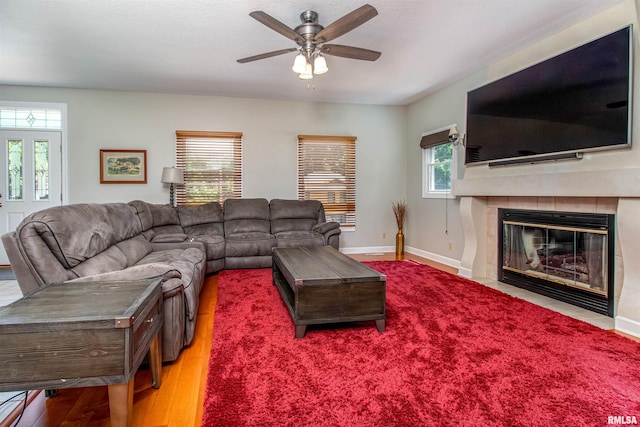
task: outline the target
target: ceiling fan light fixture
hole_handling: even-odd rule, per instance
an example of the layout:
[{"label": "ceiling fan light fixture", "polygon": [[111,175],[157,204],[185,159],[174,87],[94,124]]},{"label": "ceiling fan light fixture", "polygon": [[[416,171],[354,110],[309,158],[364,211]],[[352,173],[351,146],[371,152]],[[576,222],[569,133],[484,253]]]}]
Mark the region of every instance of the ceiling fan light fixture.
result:
[{"label": "ceiling fan light fixture", "polygon": [[305,71],[299,74],[299,78],[304,80],[308,80],[313,78],[312,66],[311,64],[307,62],[306,65]]},{"label": "ceiling fan light fixture", "polygon": [[300,74],[305,72],[308,63],[306,57],[301,53],[295,57],[295,58],[293,66],[292,65],[292,70],[296,73]]},{"label": "ceiling fan light fixture", "polygon": [[329,70],[326,63],[326,59],[322,56],[319,53],[315,58],[313,66],[313,70],[315,74],[323,74],[327,72]]},{"label": "ceiling fan light fixture", "polygon": [[292,47],[243,58],[237,60],[238,63],[245,63],[264,59],[292,52],[298,52],[293,63],[292,70],[305,80],[312,79],[314,74],[323,74],[329,71],[326,60],[322,54],[360,60],[375,61],[380,57],[381,52],[350,46],[325,44],[351,31],[378,15],[377,10],[368,3],[346,14],[326,27],[318,23],[318,14],[310,10],[303,12],[300,16],[302,23],[293,29],[262,11],[253,11],[249,15],[262,24],[296,43],[299,47]]}]

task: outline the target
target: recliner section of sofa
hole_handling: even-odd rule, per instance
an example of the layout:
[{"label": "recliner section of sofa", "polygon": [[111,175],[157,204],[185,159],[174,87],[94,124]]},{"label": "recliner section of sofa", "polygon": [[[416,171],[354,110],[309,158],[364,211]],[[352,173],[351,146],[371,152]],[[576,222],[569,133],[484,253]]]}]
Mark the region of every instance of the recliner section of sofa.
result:
[{"label": "recliner section of sofa", "polygon": [[207,255],[207,272],[213,272],[221,270],[225,267],[224,261],[225,253],[225,238],[224,236],[223,213],[219,203],[214,202],[195,206],[182,206],[178,207],[178,212],[180,223],[188,237],[190,239],[204,243]]},{"label": "recliner section of sofa", "polygon": [[273,199],[270,203],[270,212],[271,232],[276,239],[276,247],[324,246],[331,246],[339,250],[339,236],[341,232],[339,224],[335,222],[327,222],[323,205],[319,200],[295,200]]},{"label": "recliner section of sofa", "polygon": [[225,253],[225,268],[230,269],[255,268],[265,268],[271,266],[271,256],[272,250],[276,245],[276,239],[270,232],[270,223],[269,202],[265,199],[226,199],[224,203],[224,224],[226,248]]},{"label": "recliner section of sofa", "polygon": [[195,325],[199,293],[204,282],[206,257],[203,243],[174,244],[171,248],[155,249],[143,234],[140,217],[131,206],[125,203],[107,203],[103,204],[78,204],[50,208],[27,216],[14,231],[1,237],[22,293],[26,295],[47,284],[71,281],[126,281],[160,277],[162,282],[163,301],[163,325],[162,336],[163,360],[170,361],[178,357],[180,350],[191,342]]}]

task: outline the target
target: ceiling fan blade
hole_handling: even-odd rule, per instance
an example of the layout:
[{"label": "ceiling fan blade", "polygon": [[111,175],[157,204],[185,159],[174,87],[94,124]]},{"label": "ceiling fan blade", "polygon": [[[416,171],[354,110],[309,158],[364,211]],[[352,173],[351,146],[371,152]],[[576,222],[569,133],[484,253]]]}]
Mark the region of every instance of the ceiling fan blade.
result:
[{"label": "ceiling fan blade", "polygon": [[253,56],[240,59],[237,60],[238,63],[245,63],[268,58],[275,56],[292,52],[298,50],[297,48],[289,48],[287,49],[283,49],[275,51],[265,53]]},{"label": "ceiling fan blade", "polygon": [[329,25],[318,33],[315,38],[316,43],[323,43],[334,39],[352,30],[378,15],[377,11],[373,6],[366,4],[351,12]]},{"label": "ceiling fan blade", "polygon": [[255,11],[248,14],[252,17],[258,21],[271,29],[292,40],[298,43],[302,43],[306,40],[295,31],[279,21],[262,11]]},{"label": "ceiling fan blade", "polygon": [[379,52],[367,49],[348,46],[331,44],[324,44],[321,49],[322,53],[329,55],[361,60],[374,61],[378,59],[381,55],[381,52]]}]

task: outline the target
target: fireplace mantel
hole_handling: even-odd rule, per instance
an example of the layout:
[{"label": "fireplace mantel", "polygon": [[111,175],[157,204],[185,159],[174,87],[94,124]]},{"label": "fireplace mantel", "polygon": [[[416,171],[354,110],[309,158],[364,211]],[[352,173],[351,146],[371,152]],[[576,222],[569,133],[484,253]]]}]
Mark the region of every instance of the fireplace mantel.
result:
[{"label": "fireplace mantel", "polygon": [[516,171],[503,168],[484,169],[476,171],[467,171],[464,179],[454,180],[451,193],[460,198],[460,211],[465,240],[465,245],[460,263],[459,274],[468,278],[487,279],[497,279],[497,208],[504,208],[609,213],[616,215],[616,270],[615,285],[616,289],[615,318],[616,329],[640,337],[640,265],[635,258],[640,254],[640,223],[637,219],[640,212],[640,168],[563,172],[552,170],[535,174],[508,175]]},{"label": "fireplace mantel", "polygon": [[543,173],[532,175],[510,175],[469,178],[454,180],[452,187],[452,193],[456,196],[518,196],[539,197],[543,196],[558,197],[640,197],[640,168],[631,168],[629,169],[590,171],[555,173]]}]

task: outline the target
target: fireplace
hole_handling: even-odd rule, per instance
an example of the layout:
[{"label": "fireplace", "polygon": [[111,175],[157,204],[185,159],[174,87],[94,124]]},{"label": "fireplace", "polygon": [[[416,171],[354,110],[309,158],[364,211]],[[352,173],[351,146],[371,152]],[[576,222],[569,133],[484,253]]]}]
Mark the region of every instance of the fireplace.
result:
[{"label": "fireplace", "polygon": [[498,251],[498,279],[503,282],[563,301],[613,318],[614,310],[613,304],[614,298],[613,283],[615,249],[614,242],[614,215],[549,211],[542,211],[507,209],[498,209],[499,226],[498,235],[499,246]]}]

